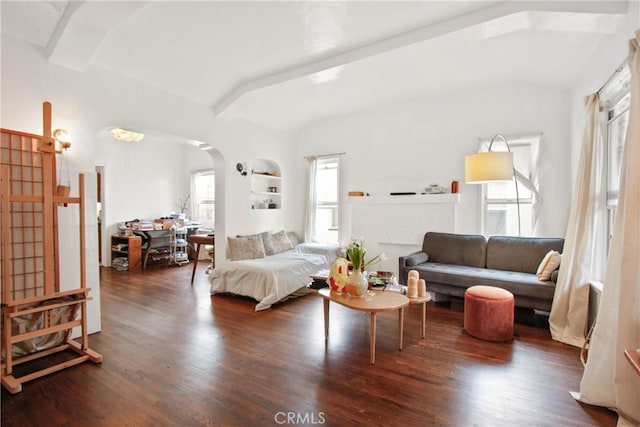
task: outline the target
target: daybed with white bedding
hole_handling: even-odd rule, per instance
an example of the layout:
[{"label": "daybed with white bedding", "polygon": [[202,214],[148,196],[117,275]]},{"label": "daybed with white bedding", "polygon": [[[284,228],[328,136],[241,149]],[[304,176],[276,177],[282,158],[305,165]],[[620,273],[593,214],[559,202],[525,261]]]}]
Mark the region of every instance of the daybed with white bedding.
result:
[{"label": "daybed with white bedding", "polygon": [[231,260],[216,266],[209,276],[211,294],[228,293],[250,297],[258,301],[255,311],[263,310],[307,285],[310,280],[310,276],[321,270],[327,270],[339,253],[339,247],[335,245],[297,244],[297,240],[291,232],[285,241],[283,232],[273,234],[265,232],[257,235],[228,238]]}]

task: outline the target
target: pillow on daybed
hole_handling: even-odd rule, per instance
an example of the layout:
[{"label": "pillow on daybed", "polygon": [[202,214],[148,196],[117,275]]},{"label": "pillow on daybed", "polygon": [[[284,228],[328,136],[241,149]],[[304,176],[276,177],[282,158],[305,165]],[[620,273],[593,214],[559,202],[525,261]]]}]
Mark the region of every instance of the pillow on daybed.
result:
[{"label": "pillow on daybed", "polygon": [[301,243],[299,238],[295,231],[287,231],[286,233],[293,247]]},{"label": "pillow on daybed", "polygon": [[272,234],[273,248],[275,253],[280,253],[294,248],[294,246],[291,242],[285,231],[279,231],[279,232]]},{"label": "pillow on daybed", "polygon": [[265,256],[265,250],[261,235],[249,235],[251,236],[231,237],[227,237],[228,241],[230,256],[232,261],[262,258]]},{"label": "pillow on daybed", "polygon": [[561,260],[561,256],[559,252],[551,250],[545,256],[541,262],[537,270],[537,276],[539,280],[545,281],[550,280],[552,274],[560,265]]},{"label": "pillow on daybed", "polygon": [[259,236],[261,236],[263,243],[264,247],[264,251],[266,256],[273,255],[277,253],[274,240],[272,236],[272,232],[266,231],[259,234]]}]

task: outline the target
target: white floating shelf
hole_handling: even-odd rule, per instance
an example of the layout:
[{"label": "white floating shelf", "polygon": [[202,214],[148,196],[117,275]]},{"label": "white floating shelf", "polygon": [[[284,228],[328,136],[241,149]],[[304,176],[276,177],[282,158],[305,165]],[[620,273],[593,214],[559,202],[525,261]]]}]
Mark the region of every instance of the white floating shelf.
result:
[{"label": "white floating shelf", "polygon": [[425,194],[389,196],[371,196],[349,197],[347,201],[351,204],[431,204],[458,204],[460,201],[460,197],[459,193],[446,193],[442,194]]},{"label": "white floating shelf", "polygon": [[267,175],[263,174],[257,173],[252,173],[252,176],[257,178],[261,178],[277,180],[281,180],[283,178],[280,176]]},{"label": "white floating shelf", "polygon": [[251,193],[255,195],[259,195],[276,196],[281,196],[282,193],[276,192],[277,193],[271,192],[266,192],[252,191]]}]

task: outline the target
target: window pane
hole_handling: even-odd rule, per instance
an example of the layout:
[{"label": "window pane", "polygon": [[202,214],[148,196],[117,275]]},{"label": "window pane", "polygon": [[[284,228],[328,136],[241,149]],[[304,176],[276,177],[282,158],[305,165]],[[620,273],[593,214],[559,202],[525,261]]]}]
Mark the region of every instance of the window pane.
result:
[{"label": "window pane", "polygon": [[198,194],[198,199],[202,200],[206,199],[213,200],[215,199],[215,176],[212,174],[201,174],[196,177],[197,182],[196,186]]},{"label": "window pane", "polygon": [[[531,178],[533,166],[531,162],[532,157],[530,144],[515,144],[510,148],[513,155],[515,168],[526,177]],[[516,199],[516,191],[515,180],[507,182],[499,182],[487,184],[487,197],[490,199]],[[532,197],[532,192],[519,183],[518,188],[518,194],[520,199],[528,199]],[[497,149],[493,146],[491,151],[507,151],[506,147]]]},{"label": "window pane", "polygon": [[337,212],[337,207],[319,207],[316,211],[316,241],[323,243],[336,243],[338,239]]},{"label": "window pane", "polygon": [[214,229],[215,217],[215,175],[212,173],[199,173],[195,175],[196,201],[198,212],[194,214],[194,218],[201,222],[204,227],[210,228]]},{"label": "window pane", "polygon": [[210,228],[214,228],[214,224],[215,204],[199,204],[198,207],[199,210],[198,215],[199,220],[203,226]]},{"label": "window pane", "polygon": [[318,159],[315,183],[316,205],[316,223],[314,239],[319,242],[326,243],[338,243],[338,159],[334,158]]},{"label": "window pane", "polygon": [[[623,152],[629,116],[629,110],[627,110],[612,119],[608,125],[608,136],[607,140],[608,150],[607,196],[607,205],[612,206],[617,205],[617,201],[619,186],[619,178]],[[622,102],[627,98],[623,98]]]},{"label": "window pane", "polygon": [[[518,212],[516,203],[505,203],[503,204],[487,204],[485,215],[485,227],[484,234],[488,236],[497,235],[503,235],[518,236]],[[533,236],[532,221],[532,205],[529,203],[520,203],[521,229],[521,236]]]},{"label": "window pane", "polygon": [[320,163],[319,161],[316,177],[316,198],[317,202],[337,202],[338,198],[337,173],[337,162],[325,163]]},{"label": "window pane", "polygon": [[[520,200],[520,235],[525,236],[533,236],[532,211],[532,202],[534,195],[532,191],[525,186],[522,180],[518,180],[517,193],[515,180],[484,184],[484,214],[483,233],[488,236],[495,235],[518,235],[518,217],[517,200]],[[533,163],[537,155],[539,136],[517,138],[515,141],[509,141],[509,147],[513,154],[514,166],[519,173],[529,180],[533,177],[536,165]],[[490,151],[507,151],[507,146],[497,139]],[[488,150],[488,142],[484,147],[483,152]]]}]

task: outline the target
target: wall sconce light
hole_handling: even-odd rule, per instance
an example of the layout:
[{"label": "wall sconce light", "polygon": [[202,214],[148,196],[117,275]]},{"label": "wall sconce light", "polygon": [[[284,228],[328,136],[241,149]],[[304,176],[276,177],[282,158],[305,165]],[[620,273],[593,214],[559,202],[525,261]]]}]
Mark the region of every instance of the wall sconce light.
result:
[{"label": "wall sconce light", "polygon": [[125,142],[139,142],[144,138],[144,134],[137,132],[124,129],[120,128],[113,128],[110,132],[117,140]]},{"label": "wall sconce light", "polygon": [[63,149],[66,150],[71,147],[71,134],[65,129],[61,128],[57,129],[53,132],[53,137],[55,141],[55,148],[56,152],[62,152]]},{"label": "wall sconce light", "polygon": [[236,166],[237,171],[243,176],[246,176],[247,174],[247,167],[246,163],[242,163],[238,162]]}]

